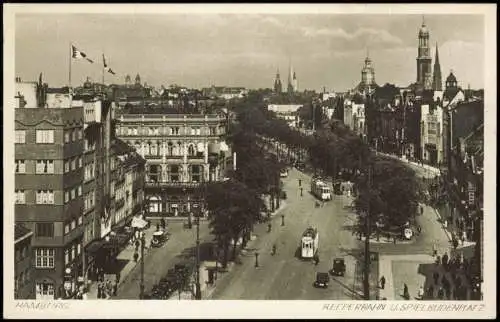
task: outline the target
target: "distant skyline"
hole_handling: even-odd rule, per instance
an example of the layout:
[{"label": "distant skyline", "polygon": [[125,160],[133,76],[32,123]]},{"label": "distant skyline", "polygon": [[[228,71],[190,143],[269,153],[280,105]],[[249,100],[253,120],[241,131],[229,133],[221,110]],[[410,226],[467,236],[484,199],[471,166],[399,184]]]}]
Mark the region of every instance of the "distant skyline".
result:
[{"label": "distant skyline", "polygon": [[[133,80],[138,72],[142,81],[154,86],[177,84],[197,88],[214,85],[241,86],[249,88],[271,88],[278,68],[285,87],[290,61],[297,76],[300,91],[305,89],[345,91],[359,84],[363,63],[368,51],[374,67],[378,84],[392,83],[398,86],[406,86],[416,80],[417,35],[422,22],[422,15],[310,14],[265,15],[261,14],[135,14],[17,14],[15,26],[16,74],[24,80],[37,80],[41,71],[51,87],[68,85],[69,46],[71,42],[96,62],[92,65],[84,61],[73,61],[72,74],[73,87],[82,84],[88,75],[93,81],[101,82],[102,52],[106,55],[108,65],[116,72],[116,76],[106,74],[106,83],[124,83],[127,73]],[[431,51],[434,64],[435,47],[438,42],[443,83],[452,69],[462,87],[484,88],[484,19],[482,15],[425,15],[425,22],[430,32]]]}]

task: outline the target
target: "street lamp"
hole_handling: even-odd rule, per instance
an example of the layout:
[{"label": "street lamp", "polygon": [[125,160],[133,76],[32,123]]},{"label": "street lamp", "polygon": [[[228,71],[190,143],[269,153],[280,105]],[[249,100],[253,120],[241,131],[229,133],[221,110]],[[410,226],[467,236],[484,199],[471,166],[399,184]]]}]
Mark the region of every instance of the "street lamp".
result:
[{"label": "street lamp", "polygon": [[201,294],[200,273],[200,251],[199,247],[200,243],[199,234],[200,216],[198,215],[196,219],[196,228],[197,226],[196,235],[196,266],[197,270],[196,275],[196,284],[195,299],[197,300],[201,300]]},{"label": "street lamp", "polygon": [[140,297],[138,298],[143,299],[144,297],[144,287],[145,289],[144,282],[144,259],[145,239],[145,235],[144,231],[141,231],[141,269],[140,288]]}]

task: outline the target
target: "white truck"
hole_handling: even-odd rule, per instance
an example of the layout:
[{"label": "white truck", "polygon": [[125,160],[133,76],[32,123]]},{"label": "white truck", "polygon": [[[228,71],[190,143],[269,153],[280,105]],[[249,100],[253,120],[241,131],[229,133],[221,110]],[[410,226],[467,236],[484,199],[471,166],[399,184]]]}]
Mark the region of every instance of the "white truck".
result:
[{"label": "white truck", "polygon": [[301,239],[300,247],[301,251],[301,259],[312,259],[317,254],[319,247],[319,234],[316,228],[309,227],[303,232]]},{"label": "white truck", "polygon": [[323,181],[317,178],[313,178],[311,181],[311,193],[317,198],[323,201],[331,200],[332,198],[332,193],[330,187]]}]

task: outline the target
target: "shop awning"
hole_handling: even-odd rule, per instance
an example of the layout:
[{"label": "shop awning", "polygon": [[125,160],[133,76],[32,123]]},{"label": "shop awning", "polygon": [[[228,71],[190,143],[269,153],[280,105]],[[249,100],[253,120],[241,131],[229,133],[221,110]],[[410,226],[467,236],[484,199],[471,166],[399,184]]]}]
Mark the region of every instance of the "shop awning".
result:
[{"label": "shop awning", "polygon": [[94,240],[96,241],[92,241],[89,245],[86,246],[86,252],[91,255],[97,253],[103,246],[105,242],[104,240]]},{"label": "shop awning", "polygon": [[139,217],[134,217],[132,220],[131,226],[134,228],[137,228],[142,229],[146,227],[148,223],[148,222],[143,219]]}]

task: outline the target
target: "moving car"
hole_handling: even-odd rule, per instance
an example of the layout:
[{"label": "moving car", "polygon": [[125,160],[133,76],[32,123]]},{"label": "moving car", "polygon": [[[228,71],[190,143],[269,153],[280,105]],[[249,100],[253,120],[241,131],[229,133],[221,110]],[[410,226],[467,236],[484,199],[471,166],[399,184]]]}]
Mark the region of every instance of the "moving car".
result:
[{"label": "moving car", "polygon": [[317,272],[316,275],[316,280],[314,284],[315,287],[327,288],[329,283],[330,278],[328,273],[322,272]]},{"label": "moving car", "polygon": [[161,247],[168,239],[168,235],[166,231],[160,230],[155,232],[154,232],[152,237],[151,244],[152,247]]},{"label": "moving car", "polygon": [[345,262],[343,258],[335,258],[333,261],[332,275],[340,276],[344,276],[345,275],[346,267]]}]

